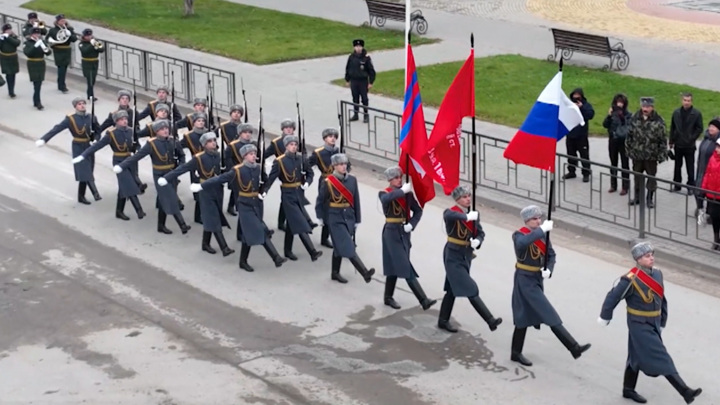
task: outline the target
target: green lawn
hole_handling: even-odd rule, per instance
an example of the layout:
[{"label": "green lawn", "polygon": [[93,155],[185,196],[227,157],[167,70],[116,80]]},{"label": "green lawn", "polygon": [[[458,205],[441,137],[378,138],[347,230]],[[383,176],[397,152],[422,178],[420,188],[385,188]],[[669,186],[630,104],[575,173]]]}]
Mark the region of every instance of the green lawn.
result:
[{"label": "green lawn", "polygon": [[[184,0],[33,0],[24,4],[24,8],[52,14],[65,13],[70,21],[79,20],[116,30],[167,42],[183,47],[220,55],[260,65],[280,62],[346,54],[352,51],[352,39],[363,38],[369,51],[398,48],[404,47],[404,32],[354,26],[338,22],[238,4],[220,0],[201,0],[195,2],[195,15],[188,18],[183,18]],[[412,41],[417,44],[437,42],[437,40],[415,36]]]},{"label": "green lawn", "polygon": [[[545,85],[552,79],[558,68],[557,63],[514,55],[501,55],[476,59],[476,109],[478,119],[514,127],[520,126]],[[720,93],[677,84],[622,75],[617,73],[566,65],[563,69],[563,88],[568,93],[577,87],[582,87],[588,100],[595,107],[596,115],[591,122],[590,133],[594,135],[608,135],[601,123],[607,114],[613,96],[618,92],[623,92],[629,97],[630,111],[635,112],[639,107],[639,98],[643,96],[655,96],[656,109],[670,125],[671,113],[681,105],[680,92],[693,92],[694,103],[703,113],[705,124],[719,112]],[[424,105],[438,107],[457,72],[464,61],[418,67],[418,73]],[[402,99],[404,92],[404,69],[378,73],[372,92]],[[340,79],[332,82],[344,86],[344,81]]]}]

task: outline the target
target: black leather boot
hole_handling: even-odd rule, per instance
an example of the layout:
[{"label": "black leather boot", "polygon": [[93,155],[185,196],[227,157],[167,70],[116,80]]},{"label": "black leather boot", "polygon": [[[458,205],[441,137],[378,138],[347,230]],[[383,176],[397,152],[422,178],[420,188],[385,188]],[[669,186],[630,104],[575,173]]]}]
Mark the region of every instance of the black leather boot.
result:
[{"label": "black leather boot", "polygon": [[455,297],[450,293],[446,293],[442,301],[438,321],[438,327],[452,333],[458,332],[458,329],[450,322],[450,318],[452,310],[454,305]]},{"label": "black leather boot", "polygon": [[137,196],[130,196],[129,199],[135,210],[139,219],[143,219],[146,215]]},{"label": "black leather boot", "polygon": [[368,269],[366,267],[360,258],[356,254],[356,256],[350,259],[351,262],[356,269],[362,276],[366,283],[368,283],[372,280],[372,276],[376,273],[374,268]]},{"label": "black leather boot", "polygon": [[635,205],[639,205],[640,203],[640,195],[639,190],[635,190],[634,196],[635,195],[634,199],[631,200],[628,204],[632,206]]},{"label": "black leather boot", "polygon": [[519,363],[525,366],[532,366],[532,362],[527,359],[522,353],[524,342],[526,336],[527,328],[515,328],[512,339],[511,352],[511,360]]},{"label": "black leather boot", "polygon": [[125,215],[124,212],[124,208],[126,204],[126,199],[124,198],[119,197],[117,198],[116,207],[116,218],[128,221],[130,218]]},{"label": "black leather boot", "polygon": [[401,309],[401,306],[393,299],[394,291],[396,286],[397,278],[396,276],[386,276],[386,283],[384,293],[384,304],[394,309]]},{"label": "black leather boot", "polygon": [[281,203],[279,208],[278,215],[278,219],[277,221],[278,225],[278,229],[282,231],[286,231],[286,218],[284,210]]},{"label": "black leather boot", "polygon": [[310,255],[313,262],[317,260],[324,252],[316,250],[308,234],[306,233],[300,233],[299,237],[302,243]]},{"label": "black leather boot", "polygon": [[415,296],[418,300],[424,310],[428,309],[438,302],[436,300],[432,300],[428,299],[417,278],[410,279],[406,279],[408,285]]},{"label": "black leather boot", "polygon": [[229,198],[227,209],[227,213],[231,215],[232,216],[237,216],[237,213],[235,205],[236,203],[236,194],[233,192],[231,192]]},{"label": "black leather boot", "polygon": [[502,323],[502,318],[495,318],[479,296],[469,297],[470,302],[475,309],[480,315],[487,323],[491,331],[495,331],[498,325]]},{"label": "black leather boot", "polygon": [[212,235],[212,233],[207,231],[203,231],[202,242],[202,250],[211,254],[216,254],[216,250],[212,248],[210,244]]},{"label": "black leather boot", "polygon": [[276,267],[281,267],[283,263],[285,263],[288,259],[280,256],[273,243],[267,238],[263,246],[274,262]]},{"label": "black leather boot", "polygon": [[331,249],[334,247],[333,246],[329,239],[329,228],[326,224],[322,227],[321,234],[321,246],[323,246]]},{"label": "black leather boot", "polygon": [[284,241],[284,256],[290,260],[292,261],[296,261],[299,259],[294,254],[292,251],[294,236],[291,232],[287,231],[285,232]]},{"label": "black leather boot", "polygon": [[694,402],[695,398],[701,394],[702,390],[701,388],[693,389],[689,388],[686,384],[678,374],[673,374],[675,375],[666,376],[667,379],[671,384],[680,394],[684,399],[687,405]]},{"label": "black leather boot", "polygon": [[78,187],[78,202],[87,205],[91,204],[85,197],[86,190],[87,186],[87,183],[83,182],[79,182]]},{"label": "black leather boot", "polygon": [[194,222],[200,224],[202,224],[201,212],[200,207],[200,202],[198,199],[195,203],[194,214]]},{"label": "black leather boot", "polygon": [[[235,251],[229,247],[226,241],[222,232],[223,231],[218,231],[220,232],[215,232],[214,235],[218,243],[224,257],[225,257],[234,253]],[[249,248],[248,251],[249,253]]]},{"label": "black leather boot", "polygon": [[173,232],[166,227],[166,220],[167,216],[162,210],[158,210],[158,217],[157,230],[159,233],[168,234],[172,234]]},{"label": "black leather boot", "polygon": [[591,346],[591,344],[579,345],[577,342],[564,327],[563,325],[559,325],[554,327],[551,327],[551,329],[556,336],[571,353],[573,358],[577,359],[581,356],[583,352],[587,351]]},{"label": "black leather boot", "polygon": [[182,214],[176,214],[173,216],[176,221],[178,224],[182,232],[182,234],[186,234],[191,228],[191,226],[187,225],[184,220]]},{"label": "black leather boot", "polygon": [[87,182],[87,185],[90,190],[92,193],[95,201],[98,201],[102,199],[102,198],[99,193],[93,180],[89,182]]},{"label": "black leather boot", "polygon": [[337,281],[340,283],[344,284],[349,281],[340,275],[340,269],[342,261],[342,257],[333,255],[331,262],[331,280]]},{"label": "black leather boot", "polygon": [[248,264],[247,259],[248,259],[251,246],[247,245],[248,244],[243,243],[241,247],[240,259],[239,263],[239,267],[249,272],[254,272],[254,268]]},{"label": "black leather boot", "polygon": [[630,399],[638,403],[645,403],[648,401],[646,399],[635,391],[635,389],[639,374],[639,371],[634,371],[631,367],[627,367],[625,371],[623,385],[623,397]]},{"label": "black leather boot", "polygon": [[654,198],[655,192],[653,191],[648,191],[648,194],[646,199],[647,207],[652,209],[653,208],[655,207]]}]

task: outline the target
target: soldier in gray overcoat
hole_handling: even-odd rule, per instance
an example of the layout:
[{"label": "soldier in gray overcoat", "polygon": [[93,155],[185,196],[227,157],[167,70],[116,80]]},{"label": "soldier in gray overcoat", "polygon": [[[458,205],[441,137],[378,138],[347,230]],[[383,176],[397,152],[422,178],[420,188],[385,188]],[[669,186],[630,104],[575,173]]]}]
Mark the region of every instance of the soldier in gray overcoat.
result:
[{"label": "soldier in gray overcoat", "polygon": [[417,226],[422,216],[423,211],[411,190],[411,185],[408,183],[402,184],[402,170],[396,166],[385,170],[384,174],[389,183],[389,187],[379,192],[378,196],[386,219],[382,234],[383,271],[386,278],[386,283],[384,295],[384,304],[399,310],[400,306],[393,298],[395,288],[398,277],[404,278],[424,310],[428,309],[438,301],[428,299],[418,280],[418,276],[410,260],[411,233]]},{"label": "soldier in gray overcoat", "polygon": [[[40,139],[35,142],[38,147],[42,147],[55,136],[64,130],[68,130],[72,136],[72,141],[71,145],[73,158],[80,156],[85,150],[89,148],[92,141],[98,140],[99,132],[99,124],[96,118],[87,113],[86,108],[86,101],[82,98],[74,98],[71,103],[75,109],[75,114],[67,115],[61,122],[56,125]],[[75,180],[79,183],[78,188],[78,202],[86,205],[91,203],[85,197],[86,189],[90,188],[95,200],[98,201],[102,199],[94,183],[94,157],[90,156],[82,162],[74,165]]]},{"label": "soldier in gray overcoat", "polygon": [[[196,112],[188,115],[189,125],[192,125],[192,130],[186,133],[180,141],[181,147],[189,150],[192,156],[194,156],[203,151],[203,147],[199,139],[207,132],[206,124],[207,122],[207,115],[202,112]],[[193,198],[195,202],[194,217],[194,223],[202,224],[200,209],[199,194],[197,193],[193,193]],[[198,183],[199,179],[194,171],[190,171],[190,175],[191,183]],[[196,99],[196,105],[198,105]]]},{"label": "soldier in gray overcoat", "polygon": [[479,221],[479,213],[475,211],[469,211],[471,204],[471,191],[469,187],[463,185],[455,188],[452,193],[452,197],[456,201],[456,205],[444,211],[443,216],[447,237],[443,253],[443,258],[446,276],[444,289],[446,293],[442,302],[438,322],[438,327],[452,333],[456,333],[458,329],[449,321],[456,297],[467,297],[473,307],[487,323],[491,331],[496,330],[498,325],[502,323],[502,318],[495,318],[479,296],[479,291],[477,285],[470,275],[471,262],[473,258],[473,250],[479,249],[484,239],[485,234]]},{"label": "soldier in gray overcoat", "polygon": [[[210,245],[212,235],[214,235],[224,256],[231,255],[235,251],[229,248],[222,231],[223,226],[230,228],[229,224],[223,213],[223,188],[219,187],[206,187],[196,193],[198,197],[198,203],[203,226],[202,250],[211,254],[217,253]],[[157,181],[159,186],[164,187],[169,183],[176,184],[179,176],[189,171],[195,172],[200,184],[219,175],[221,171],[220,164],[221,160],[217,144],[216,134],[212,132],[207,132],[200,137],[200,143],[204,150],[196,154],[188,161],[170,172]]]},{"label": "soldier in gray overcoat", "polygon": [[303,202],[304,198],[300,190],[306,190],[313,181],[313,170],[307,170],[305,183],[301,183],[302,175],[301,168],[303,164],[307,167],[307,162],[298,151],[299,138],[294,135],[286,135],[283,139],[285,153],[274,160],[267,184],[262,191],[268,191],[278,177],[281,182],[281,206],[287,220],[287,227],[284,240],[284,256],[293,261],[298,260],[292,251],[294,235],[298,235],[311,257],[312,261],[316,261],[323,253],[316,250],[309,236],[312,229],[307,220]]},{"label": "soldier in gray overcoat", "polygon": [[157,136],[145,143],[139,151],[119,164],[113,167],[114,173],[120,173],[125,169],[132,167],[135,163],[149,155],[152,162],[153,176],[157,194],[156,205],[158,212],[158,218],[157,231],[164,234],[173,234],[166,226],[167,215],[172,215],[185,235],[191,228],[184,220],[178,202],[176,182],[172,187],[164,187],[159,185],[158,180],[175,168],[175,163],[172,156],[176,153],[181,163],[185,161],[184,153],[179,143],[169,136],[170,122],[166,120],[160,120],[153,123],[153,130]]},{"label": "soldier in gray overcoat", "polygon": [[332,156],[331,161],[334,172],[323,180],[319,190],[319,195],[316,207],[316,215],[321,225],[328,228],[333,241],[333,254],[331,268],[331,279],[346,284],[347,280],[340,275],[341,262],[343,258],[348,258],[368,284],[375,272],[374,268],[368,269],[362,261],[356,251],[355,238],[356,228],[361,224],[361,206],[357,179],[347,172],[348,157],[344,154],[339,153]]},{"label": "soldier in gray overcoat", "polygon": [[[158,103],[152,107],[156,110],[156,114],[157,118],[153,121],[162,120],[168,120],[170,110],[167,104]],[[153,130],[152,127],[153,122],[149,122],[146,126],[137,133],[137,138],[154,138],[156,135]]]},{"label": "soldier in gray overcoat", "polygon": [[254,268],[248,264],[247,260],[252,246],[262,245],[273,260],[276,267],[280,267],[287,259],[280,256],[275,247],[268,236],[267,227],[262,220],[263,210],[263,201],[265,194],[260,191],[267,177],[264,171],[256,161],[257,155],[257,147],[252,144],[246,144],[239,152],[243,158],[243,162],[230,168],[223,174],[198,185],[191,186],[193,189],[219,186],[227,182],[232,188],[232,193],[237,195],[236,200],[238,215],[238,228],[242,244],[239,267],[249,272],[253,272]]},{"label": "soldier in gray overcoat", "polygon": [[[105,135],[97,142],[87,149],[79,156],[73,159],[73,164],[78,164],[88,158],[94,156],[95,153],[109,144],[113,152],[112,165],[117,165],[132,155],[133,141],[132,131],[128,126],[128,113],[122,109],[113,113],[113,119],[115,123],[115,128],[107,131]],[[137,195],[141,192],[132,172],[132,168],[117,175],[118,185],[118,196],[116,206],[116,218],[124,220],[130,220],[123,212],[128,198],[129,198],[140,220],[145,216],[145,215]]]},{"label": "soldier in gray overcoat", "polygon": [[180,129],[186,129],[192,132],[195,127],[195,122],[197,118],[197,113],[205,117],[205,123],[208,124],[207,117],[207,100],[203,98],[195,98],[193,101],[193,112],[188,114],[184,118],[180,119],[175,122],[175,128]]},{"label": "soldier in gray overcoat", "polygon": [[623,397],[631,399],[640,404],[648,401],[634,390],[640,371],[651,377],[664,376],[680,394],[688,404],[701,394],[702,388],[693,389],[688,387],[682,379],[664,345],[662,338],[662,331],[666,327],[668,316],[667,300],[665,295],[662,271],[654,266],[654,249],[650,243],[643,242],[634,246],[631,251],[636,266],[620,279],[607,295],[603,303],[598,323],[604,326],[608,325],[612,319],[613,312],[620,301],[625,300],[627,307],[627,322],[629,334],[628,345],[628,357],[626,363],[623,386]]},{"label": "soldier in gray overcoat", "polygon": [[547,324],[556,336],[571,353],[576,360],[581,354],[590,348],[590,344],[580,345],[563,326],[561,319],[545,295],[544,290],[543,280],[551,275],[555,264],[555,253],[551,244],[546,243],[545,234],[551,230],[554,222],[547,220],[541,224],[542,212],[539,207],[532,205],[521,210],[521,217],[525,223],[524,227],[514,232],[512,236],[516,257],[512,303],[513,317],[515,328],[512,340],[511,353],[511,360],[527,366],[533,365],[522,353],[527,328],[532,326],[539,330],[541,324]]},{"label": "soldier in gray overcoat", "polygon": [[[228,151],[232,142],[238,139],[243,125],[241,119],[244,114],[244,108],[236,104],[230,106],[230,121],[221,122],[218,127],[218,131],[222,137],[226,149],[224,154],[225,158],[224,163],[226,170],[238,164],[242,163],[242,158],[239,159],[239,149],[250,141],[244,142],[237,147],[237,155],[229,156]],[[228,214],[234,216],[238,215],[235,208],[236,202],[236,197],[234,193],[230,193],[227,209]],[[250,127],[250,135],[252,135],[252,127]],[[227,188],[230,189],[230,184]]]},{"label": "soldier in gray overcoat", "polygon": [[[160,118],[171,120],[174,122],[181,119],[182,115],[179,110],[176,104],[172,103],[172,99],[167,99],[172,90],[163,84],[156,89],[157,99],[150,101],[146,107],[142,111],[138,113],[137,122],[142,121],[145,117],[150,117],[151,121],[158,120],[157,107],[161,104],[168,106],[172,105],[172,117],[168,116]],[[177,127],[174,128],[177,132]]]}]

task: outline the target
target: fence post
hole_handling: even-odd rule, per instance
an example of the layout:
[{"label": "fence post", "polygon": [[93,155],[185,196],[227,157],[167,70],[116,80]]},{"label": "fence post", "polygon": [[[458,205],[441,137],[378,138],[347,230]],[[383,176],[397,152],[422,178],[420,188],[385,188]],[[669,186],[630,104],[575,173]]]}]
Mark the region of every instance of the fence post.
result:
[{"label": "fence post", "polygon": [[[644,174],[640,174],[641,179],[641,183],[639,187],[638,195],[636,196],[639,200],[638,204],[639,210],[639,239],[645,239],[646,221],[646,187],[647,179]],[[637,180],[636,183],[637,186]]]}]

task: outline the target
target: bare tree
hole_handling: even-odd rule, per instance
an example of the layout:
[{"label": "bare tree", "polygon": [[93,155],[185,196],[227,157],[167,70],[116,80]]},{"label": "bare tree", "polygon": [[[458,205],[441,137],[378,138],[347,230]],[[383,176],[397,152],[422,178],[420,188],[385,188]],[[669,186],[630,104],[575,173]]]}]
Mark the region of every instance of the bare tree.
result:
[{"label": "bare tree", "polygon": [[185,9],[184,16],[189,16],[194,14],[194,0],[186,0],[184,1]]}]

